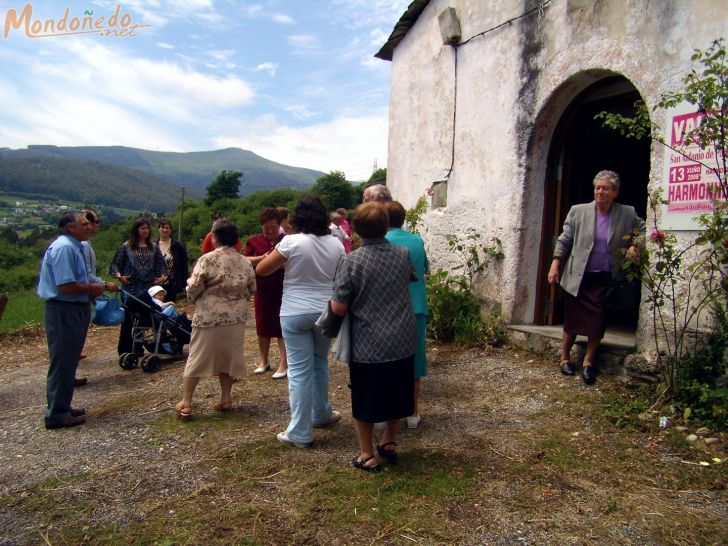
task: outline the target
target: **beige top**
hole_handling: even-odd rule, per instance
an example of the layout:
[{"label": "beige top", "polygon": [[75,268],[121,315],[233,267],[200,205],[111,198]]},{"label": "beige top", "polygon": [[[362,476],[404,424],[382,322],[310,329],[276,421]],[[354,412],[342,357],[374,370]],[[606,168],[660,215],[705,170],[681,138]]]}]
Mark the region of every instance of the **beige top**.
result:
[{"label": "beige top", "polygon": [[230,247],[220,247],[200,257],[195,265],[191,276],[187,282],[187,296],[189,301],[195,304],[195,311],[192,322],[193,327],[210,327],[235,324],[245,322],[248,315],[248,301],[256,289],[254,270],[248,259]]}]

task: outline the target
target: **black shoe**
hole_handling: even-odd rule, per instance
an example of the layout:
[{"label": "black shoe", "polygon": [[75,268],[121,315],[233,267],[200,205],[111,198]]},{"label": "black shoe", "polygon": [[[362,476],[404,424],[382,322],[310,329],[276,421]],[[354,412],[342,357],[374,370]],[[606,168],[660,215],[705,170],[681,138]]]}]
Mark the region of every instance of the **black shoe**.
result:
[{"label": "black shoe", "polygon": [[88,384],[88,379],[86,378],[76,378],[74,381],[74,388],[80,387],[84,386]]},{"label": "black shoe", "polygon": [[572,376],[575,375],[575,370],[574,366],[571,362],[567,361],[563,361],[561,365],[561,373],[568,376]]},{"label": "black shoe", "polygon": [[593,384],[596,380],[596,372],[593,366],[587,366],[583,368],[582,375],[582,379],[585,384],[589,385]]},{"label": "black shoe", "polygon": [[[396,450],[397,443],[393,442],[388,442],[380,445],[376,444],[376,449],[380,459],[385,459],[391,464],[397,464],[398,460],[398,456]],[[384,448],[391,445],[396,449],[388,450]]]},{"label": "black shoe", "polygon": [[65,420],[55,423],[45,422],[45,429],[55,429],[73,427],[83,424],[87,421],[84,416],[73,416]]},{"label": "black shoe", "polygon": [[374,459],[373,455],[359,461],[359,457],[354,457],[351,462],[354,467],[363,471],[373,473],[379,472],[381,469],[381,465],[377,463],[371,466],[366,466],[367,462]]},{"label": "black shoe", "polygon": [[72,417],[78,417],[82,416],[86,414],[86,412],[85,408],[71,408],[70,412]]}]

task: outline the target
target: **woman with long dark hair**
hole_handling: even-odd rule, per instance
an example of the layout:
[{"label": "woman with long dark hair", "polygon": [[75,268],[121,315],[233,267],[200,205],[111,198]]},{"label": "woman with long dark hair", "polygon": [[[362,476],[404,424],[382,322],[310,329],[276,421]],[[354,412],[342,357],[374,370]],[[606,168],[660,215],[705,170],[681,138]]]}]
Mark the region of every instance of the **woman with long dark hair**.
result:
[{"label": "woman with long dark hair", "polygon": [[[135,297],[144,301],[148,299],[147,291],[151,286],[164,284],[167,280],[167,271],[164,259],[158,247],[151,239],[151,225],[148,219],[140,217],[133,222],[129,239],[120,245],[112,261],[108,274],[114,276],[121,282],[123,290]],[[118,354],[128,353],[132,351],[132,319],[130,313],[126,313],[124,322],[121,327],[118,345]],[[134,304],[132,300],[127,300],[127,307],[133,308]]]},{"label": "woman with long dark hair", "polygon": [[330,340],[322,335],[314,325],[333,295],[333,280],[339,260],[344,256],[344,249],[339,240],[330,234],[327,210],[319,198],[312,195],[303,195],[294,211],[293,222],[296,233],[283,238],[272,252],[257,265],[256,273],[261,276],[271,275],[282,267],[286,267],[280,316],[280,321],[288,359],[288,379],[291,420],[286,430],[276,435],[279,442],[300,447],[310,446],[314,439],[313,428],[327,426],[340,420],[340,413],[332,410],[328,395],[328,349]]}]

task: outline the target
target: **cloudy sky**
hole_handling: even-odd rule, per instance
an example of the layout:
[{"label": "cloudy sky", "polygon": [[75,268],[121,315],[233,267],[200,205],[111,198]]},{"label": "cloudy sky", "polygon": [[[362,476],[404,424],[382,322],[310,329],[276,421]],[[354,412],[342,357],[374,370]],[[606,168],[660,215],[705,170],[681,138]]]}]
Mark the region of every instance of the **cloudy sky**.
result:
[{"label": "cloudy sky", "polygon": [[[278,162],[325,171],[342,170],[350,181],[369,178],[374,162],[386,167],[390,63],[373,58],[406,8],[410,0],[176,0],[80,1],[0,0],[0,147],[23,148],[29,144],[82,145],[122,145],[162,151],[187,152],[239,147]],[[136,28],[133,36],[117,37],[100,32],[72,35],[28,37],[24,25],[5,34],[9,10],[15,10],[18,20],[27,3],[32,7],[29,34],[50,19],[63,19],[65,6],[69,8],[69,20],[86,16],[95,23],[103,16],[99,29],[106,30],[119,5],[116,30]],[[41,28],[37,34],[51,34]]]}]

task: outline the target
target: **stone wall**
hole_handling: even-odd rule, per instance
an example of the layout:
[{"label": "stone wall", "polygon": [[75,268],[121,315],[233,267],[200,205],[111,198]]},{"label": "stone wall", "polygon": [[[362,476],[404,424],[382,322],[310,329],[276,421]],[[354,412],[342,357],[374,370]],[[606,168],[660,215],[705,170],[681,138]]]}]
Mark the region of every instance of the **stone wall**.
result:
[{"label": "stone wall", "polygon": [[[591,84],[609,76],[622,75],[633,84],[651,108],[664,92],[680,88],[680,79],[690,68],[692,49],[708,47],[712,39],[728,34],[728,2],[721,0],[701,0],[686,2],[679,0],[553,0],[545,8],[485,34],[476,36],[539,5],[535,1],[432,0],[393,53],[388,172],[388,183],[395,197],[409,208],[437,181],[447,180],[447,205],[426,213],[424,234],[433,268],[454,265],[445,237],[472,228],[479,231],[485,241],[496,236],[503,241],[504,261],[484,274],[477,289],[484,300],[500,300],[506,321],[532,323],[537,281],[536,265],[540,251],[544,185],[547,154],[556,124],[573,98]],[[462,28],[461,45],[456,47],[442,44],[437,17],[447,6],[454,6]],[[650,334],[647,313],[642,311],[638,328],[638,348],[649,345]],[[655,183],[661,177],[663,150],[653,145],[651,179]],[[663,124],[658,114],[654,121]]]}]

